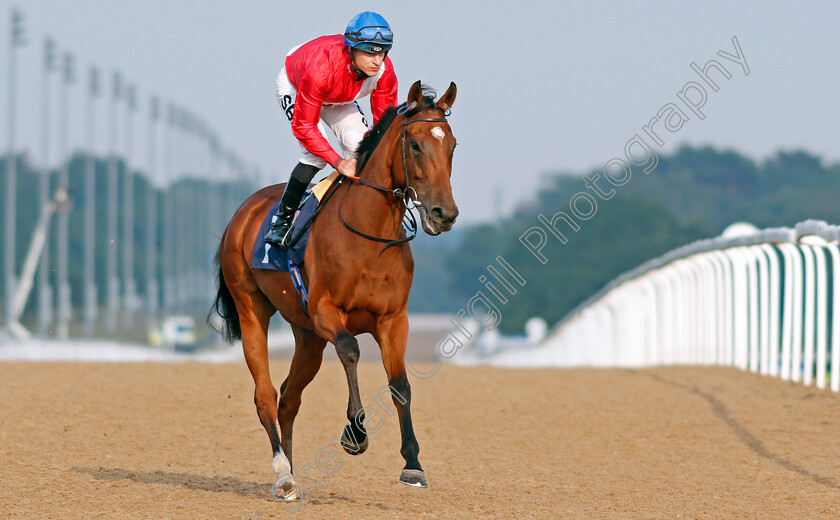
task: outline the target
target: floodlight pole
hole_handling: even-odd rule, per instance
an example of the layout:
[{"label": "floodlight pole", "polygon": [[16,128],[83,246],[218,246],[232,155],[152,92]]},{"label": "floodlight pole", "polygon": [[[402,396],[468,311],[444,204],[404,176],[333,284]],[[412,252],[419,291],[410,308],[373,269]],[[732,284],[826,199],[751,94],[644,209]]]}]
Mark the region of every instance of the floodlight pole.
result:
[{"label": "floodlight pole", "polygon": [[96,224],[95,212],[96,208],[96,192],[95,149],[96,145],[95,122],[95,102],[100,93],[99,70],[92,66],[89,75],[88,122],[88,152],[86,157],[85,180],[85,217],[84,262],[85,312],[84,334],[88,337],[93,336],[97,314],[97,289],[95,279],[95,250]]},{"label": "floodlight pole", "polygon": [[[209,148],[209,176],[212,182],[210,185],[210,207],[213,208],[209,214],[211,230],[211,237],[220,239],[223,233],[223,226],[221,225],[226,214],[224,207],[223,198],[220,189],[220,182],[219,161],[220,145],[217,137],[214,132],[209,138],[208,146]],[[212,293],[215,286],[213,279],[214,272],[211,267],[210,274],[209,295],[212,299]],[[214,249],[211,244],[209,252],[210,258],[213,259]],[[214,244],[217,240],[213,240]]]},{"label": "floodlight pole", "polygon": [[163,244],[162,265],[164,288],[164,307],[167,312],[172,312],[176,301],[175,289],[174,238],[175,233],[174,210],[174,164],[173,160],[174,154],[173,131],[175,106],[170,102],[167,106],[164,143],[164,162],[165,176],[167,182],[163,200],[163,223],[161,227],[163,234]]},{"label": "floodlight pole", "polygon": [[[68,212],[66,208],[58,214],[58,264],[57,268],[58,282],[58,311],[56,332],[59,339],[67,339],[69,332],[69,323],[71,319],[71,290],[68,278],[68,235],[69,231]],[[69,53],[65,53],[62,70],[63,81],[61,115],[61,133],[60,137],[62,164],[59,181],[59,189],[67,193],[71,192],[69,185],[69,169],[71,158],[68,147],[69,88],[75,81],[73,56]]]},{"label": "floodlight pole", "polygon": [[209,171],[207,157],[207,126],[202,119],[197,119],[195,128],[197,167],[199,193],[193,196],[193,210],[194,218],[201,219],[194,224],[195,228],[195,252],[200,255],[200,269],[195,272],[193,280],[193,288],[192,293],[194,305],[200,308],[200,302],[205,301],[204,294],[211,285],[209,274],[212,266],[212,256],[208,255],[210,243],[210,216],[211,208],[209,204],[210,198]]},{"label": "floodlight pole", "polygon": [[112,76],[112,85],[110,135],[110,153],[108,167],[108,172],[107,251],[107,302],[106,325],[108,331],[115,331],[117,327],[117,315],[119,311],[120,297],[120,290],[117,272],[117,253],[119,244],[118,227],[118,182],[117,143],[118,129],[117,124],[118,102],[121,96],[122,80],[120,73],[114,72]]},{"label": "floodlight pole", "polygon": [[[185,287],[184,274],[186,270],[182,264],[182,251],[185,246],[185,237],[182,228],[182,218],[186,198],[184,186],[188,186],[188,183],[183,183],[181,187],[172,190],[172,223],[173,231],[172,250],[173,254],[172,265],[174,304],[178,312],[182,312],[185,300]],[[176,106],[174,110],[174,118],[173,122],[175,147],[173,151],[173,159],[175,167],[173,174],[173,188],[177,187],[177,176],[184,174],[185,161],[187,144],[183,136],[184,118],[185,111]]]},{"label": "floodlight pole", "polygon": [[159,288],[157,270],[157,211],[156,190],[153,180],[156,176],[157,162],[157,150],[156,146],[157,132],[157,123],[159,115],[159,101],[157,97],[152,97],[150,104],[149,135],[148,150],[148,182],[147,205],[147,240],[146,244],[147,266],[146,282],[147,286],[147,324],[151,325],[155,320],[158,308]]},{"label": "floodlight pole", "polygon": [[6,293],[5,306],[6,323],[7,328],[11,328],[13,319],[16,287],[15,249],[16,245],[16,170],[17,164],[15,136],[16,130],[16,48],[25,44],[24,37],[23,16],[18,10],[13,8],[11,12],[11,25],[9,55],[9,100],[8,123],[8,152],[7,157],[5,215],[4,276]]},{"label": "floodlight pole", "polygon": [[[58,70],[56,59],[56,43],[49,37],[45,39],[42,93],[42,127],[41,160],[42,164],[39,182],[39,197],[41,213],[53,204],[50,188],[50,160],[49,151],[50,139],[51,73]],[[48,255],[41,253],[38,260],[38,334],[42,337],[46,337],[50,330],[50,325],[53,320],[53,296],[49,286]],[[48,234],[50,220],[48,216],[45,225],[46,234]]]},{"label": "floodlight pole", "polygon": [[134,180],[132,172],[133,132],[133,114],[136,108],[136,90],[134,85],[126,85],[125,98],[126,103],[125,158],[125,173],[123,187],[123,231],[121,239],[122,245],[123,289],[124,302],[123,327],[128,328],[133,327],[133,316],[136,309],[136,284],[134,272]]}]

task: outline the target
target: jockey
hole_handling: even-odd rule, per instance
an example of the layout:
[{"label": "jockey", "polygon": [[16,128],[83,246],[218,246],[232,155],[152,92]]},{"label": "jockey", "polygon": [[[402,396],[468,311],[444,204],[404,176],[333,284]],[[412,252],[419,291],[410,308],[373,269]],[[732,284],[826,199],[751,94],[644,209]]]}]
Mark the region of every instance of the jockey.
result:
[{"label": "jockey", "polygon": [[[344,34],[319,37],[294,48],[287,55],[284,66],[277,78],[277,98],[291,124],[293,135],[299,140],[303,155],[293,170],[281,200],[275,222],[264,240],[283,249],[287,247],[292,220],[304,192],[317,172],[328,165],[345,175],[355,175],[356,160],[353,156],[368,127],[361,108],[356,100],[369,95],[374,126],[389,107],[397,105],[397,79],[391,62],[387,55],[392,46],[393,36],[389,24],[380,14],[367,11],[355,16],[349,23]],[[341,146],[343,154],[336,153],[327,140],[324,123],[334,132]]]}]

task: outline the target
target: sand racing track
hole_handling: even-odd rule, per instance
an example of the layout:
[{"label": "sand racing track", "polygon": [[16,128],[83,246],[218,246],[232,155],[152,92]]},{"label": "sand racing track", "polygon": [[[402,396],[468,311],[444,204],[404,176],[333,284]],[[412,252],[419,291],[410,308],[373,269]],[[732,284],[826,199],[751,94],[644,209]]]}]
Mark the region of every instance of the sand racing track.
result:
[{"label": "sand racing track", "polygon": [[[840,517],[840,395],[726,368],[667,368],[640,370],[520,370],[445,366],[431,380],[413,380],[413,415],[429,489],[413,489],[396,483],[401,467],[398,422],[384,411],[381,429],[371,437],[370,450],[357,458],[342,453],[340,469],[326,478],[314,468],[314,455],[342,429],[348,393],[341,365],[328,361],[306,393],[296,425],[294,462],[309,465],[314,487],[305,505],[279,503],[271,496],[270,445],[254,411],[252,382],[244,364],[160,363],[7,363],[0,363],[0,518],[112,519],[383,518],[709,519],[713,518],[830,519]],[[380,364],[360,364],[362,403],[368,406],[386,378]],[[271,368],[277,386],[287,372],[288,362],[274,361]]]}]

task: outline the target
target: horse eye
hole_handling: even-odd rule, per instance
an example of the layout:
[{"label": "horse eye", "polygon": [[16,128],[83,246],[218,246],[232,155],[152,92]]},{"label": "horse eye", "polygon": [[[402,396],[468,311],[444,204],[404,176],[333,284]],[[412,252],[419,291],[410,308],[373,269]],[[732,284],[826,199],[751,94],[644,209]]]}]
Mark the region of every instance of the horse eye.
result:
[{"label": "horse eye", "polygon": [[418,143],[415,141],[411,141],[410,144],[412,150],[416,151],[420,151],[420,147]]}]

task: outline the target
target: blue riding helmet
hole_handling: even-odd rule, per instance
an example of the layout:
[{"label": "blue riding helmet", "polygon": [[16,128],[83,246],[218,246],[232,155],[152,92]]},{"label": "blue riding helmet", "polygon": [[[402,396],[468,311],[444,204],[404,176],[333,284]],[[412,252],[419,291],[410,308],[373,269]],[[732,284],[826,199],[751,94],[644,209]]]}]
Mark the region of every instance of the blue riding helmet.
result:
[{"label": "blue riding helmet", "polygon": [[390,50],[393,44],[393,33],[387,21],[382,16],[374,12],[366,11],[358,14],[350,20],[344,34],[344,39],[348,47],[362,50],[368,52],[386,52]]}]

